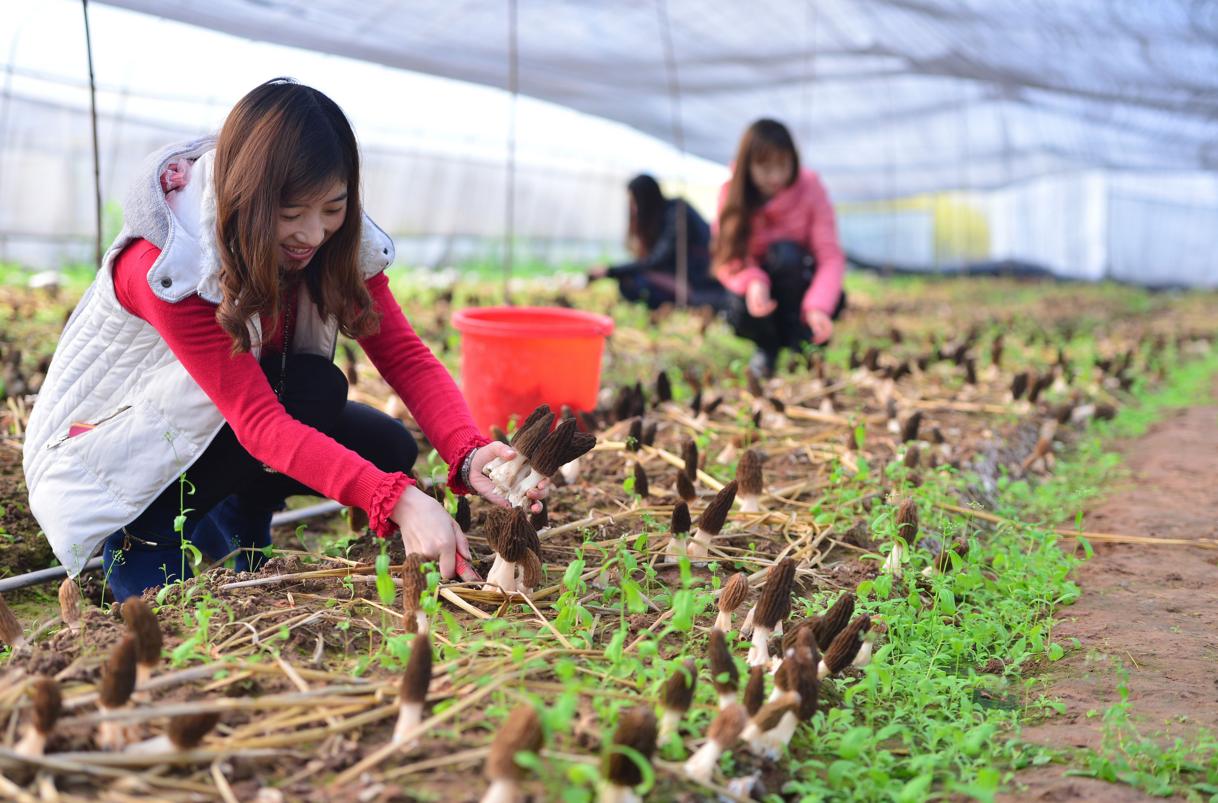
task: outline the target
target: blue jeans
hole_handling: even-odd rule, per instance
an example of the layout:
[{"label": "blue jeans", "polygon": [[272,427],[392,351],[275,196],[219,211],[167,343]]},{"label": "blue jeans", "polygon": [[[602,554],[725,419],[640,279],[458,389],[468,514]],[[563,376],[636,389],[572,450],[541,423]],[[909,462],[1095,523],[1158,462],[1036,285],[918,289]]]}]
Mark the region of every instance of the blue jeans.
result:
[{"label": "blue jeans", "polygon": [[[237,550],[236,570],[256,570],[264,559],[262,551],[271,545],[270,524],[274,511],[283,509],[288,495],[323,495],[284,474],[270,473],[241,446],[231,428],[226,424],[186,473],[186,495],[175,481],[136,519],[106,539],[103,550],[103,567],[116,600],[120,601],[151,588],[193,576],[190,553],[183,558],[183,539],[212,560],[220,560]],[[418,455],[418,446],[402,423],[368,406],[347,401],[347,381],[342,371],[326,358],[314,355],[293,355],[288,358],[282,401],[286,411],[298,420],[322,432],[369,460],[383,471],[410,471]],[[280,355],[266,355],[262,365],[268,373],[279,371]],[[174,530],[174,520],[185,509],[182,534]]]}]

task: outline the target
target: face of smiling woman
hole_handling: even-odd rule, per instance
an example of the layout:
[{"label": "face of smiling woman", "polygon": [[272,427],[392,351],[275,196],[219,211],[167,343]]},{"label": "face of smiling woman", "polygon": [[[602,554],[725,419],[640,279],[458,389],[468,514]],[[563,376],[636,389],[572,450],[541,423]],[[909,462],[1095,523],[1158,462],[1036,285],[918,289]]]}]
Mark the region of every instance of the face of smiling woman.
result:
[{"label": "face of smiling woman", "polygon": [[343,224],[347,211],[347,186],[345,180],[335,179],[328,184],[323,191],[310,198],[290,198],[279,208],[276,225],[276,238],[279,262],[284,271],[295,272],[305,268],[319,249]]}]

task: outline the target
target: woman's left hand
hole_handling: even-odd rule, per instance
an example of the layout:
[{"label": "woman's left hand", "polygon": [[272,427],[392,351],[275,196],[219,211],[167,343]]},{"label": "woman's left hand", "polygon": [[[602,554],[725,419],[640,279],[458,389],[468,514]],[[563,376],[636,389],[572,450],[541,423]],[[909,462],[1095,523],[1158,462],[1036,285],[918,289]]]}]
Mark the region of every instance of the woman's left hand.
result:
[{"label": "woman's left hand", "polygon": [[828,341],[832,335],[833,331],[833,323],[830,317],[821,310],[815,308],[806,310],[806,320],[808,325],[812,331],[813,338],[813,342],[818,345],[822,345]]},{"label": "woman's left hand", "polygon": [[[498,458],[509,461],[515,458],[517,454],[515,450],[500,441],[493,441],[477,449],[470,469],[469,486],[490,503],[503,507],[510,507],[510,503],[499,491],[493,482],[481,472],[491,460]],[[529,491],[526,495],[535,502],[531,507],[531,512],[540,512],[542,508],[539,500],[544,499],[549,491],[549,479],[543,479],[536,488]]]}]

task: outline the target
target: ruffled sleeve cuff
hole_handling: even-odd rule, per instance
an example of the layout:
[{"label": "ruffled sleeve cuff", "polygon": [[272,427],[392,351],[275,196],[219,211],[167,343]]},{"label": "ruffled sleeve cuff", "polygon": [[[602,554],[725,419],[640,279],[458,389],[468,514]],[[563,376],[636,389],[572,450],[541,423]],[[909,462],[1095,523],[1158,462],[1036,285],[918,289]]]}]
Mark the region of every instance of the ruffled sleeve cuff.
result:
[{"label": "ruffled sleeve cuff", "polygon": [[449,488],[455,494],[461,495],[473,493],[473,489],[463,482],[459,472],[466,458],[473,449],[490,443],[490,439],[474,430],[460,439],[458,447],[454,452],[454,459],[450,462],[447,483]]},{"label": "ruffled sleeve cuff", "polygon": [[374,490],[367,512],[369,517],[369,526],[378,537],[384,538],[393,534],[398,527],[391,517],[394,508],[402,493],[414,483],[405,473],[395,472],[386,475]]}]

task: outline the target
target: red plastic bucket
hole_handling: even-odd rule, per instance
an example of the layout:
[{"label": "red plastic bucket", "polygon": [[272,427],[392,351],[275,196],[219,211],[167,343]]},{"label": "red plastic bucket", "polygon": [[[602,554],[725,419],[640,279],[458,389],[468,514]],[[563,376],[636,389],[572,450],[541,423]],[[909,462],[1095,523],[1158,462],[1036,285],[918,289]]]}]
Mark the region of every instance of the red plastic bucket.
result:
[{"label": "red plastic bucket", "polygon": [[605,338],[613,332],[614,324],[610,317],[571,309],[544,307],[490,307],[459,310],[452,315],[452,324],[462,335],[461,381],[463,392],[479,430],[487,434],[494,425],[505,429],[513,414],[523,420],[539,403],[548,403],[557,413],[564,404],[579,412],[596,407]]}]

